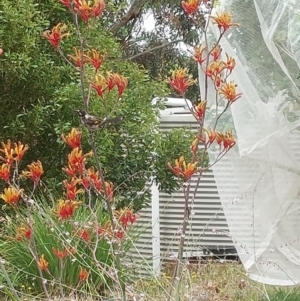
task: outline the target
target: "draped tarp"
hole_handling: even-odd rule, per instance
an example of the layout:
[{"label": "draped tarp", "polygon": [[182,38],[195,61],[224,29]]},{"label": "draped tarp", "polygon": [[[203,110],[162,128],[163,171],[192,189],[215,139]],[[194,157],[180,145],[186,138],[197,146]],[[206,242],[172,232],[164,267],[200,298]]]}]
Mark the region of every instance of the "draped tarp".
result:
[{"label": "draped tarp", "polygon": [[[231,106],[231,117],[222,121],[231,123],[235,130],[238,142],[237,147],[225,156],[231,163],[225,173],[221,163],[213,166],[213,170],[229,227],[230,232],[242,262],[250,277],[256,280],[270,284],[291,285],[300,282],[300,135],[300,81],[297,77],[299,73],[300,59],[300,0],[223,0],[214,13],[221,11],[231,11],[234,22],[240,23],[240,27],[231,29],[221,43],[223,50],[236,58],[237,65],[231,77],[238,85],[237,91],[243,93],[243,97]],[[231,182],[230,190],[226,185],[229,178]],[[214,156],[213,150],[210,155],[212,161]],[[243,219],[243,226],[239,223]]]}]

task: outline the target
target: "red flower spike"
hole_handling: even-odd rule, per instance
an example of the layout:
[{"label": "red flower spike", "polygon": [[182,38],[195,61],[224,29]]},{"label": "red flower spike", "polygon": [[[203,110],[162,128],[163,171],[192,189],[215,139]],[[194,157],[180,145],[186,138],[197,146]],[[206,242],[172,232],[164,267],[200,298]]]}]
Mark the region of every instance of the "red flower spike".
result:
[{"label": "red flower spike", "polygon": [[120,230],[117,230],[115,234],[115,236],[119,239],[123,239],[124,235],[124,231]]},{"label": "red flower spike", "polygon": [[[112,236],[112,228],[111,223],[112,222],[108,221],[102,226],[97,228],[99,229],[97,230],[98,234],[102,237],[107,236]],[[114,213],[116,212],[115,210]]]},{"label": "red flower spike", "polygon": [[91,240],[91,236],[87,230],[85,229],[86,230],[82,230],[79,235],[79,237],[83,240],[87,242]]},{"label": "red flower spike", "polygon": [[216,136],[215,139],[218,145],[221,146],[222,146],[223,141],[224,139],[224,135],[220,132],[216,132]]},{"label": "red flower spike", "polygon": [[105,2],[102,0],[99,0],[95,1],[95,3],[93,7],[92,12],[94,16],[94,17],[98,17],[103,12],[105,8]]},{"label": "red flower spike", "polygon": [[109,72],[107,72],[106,81],[107,89],[110,91],[116,86],[118,79],[117,80],[118,74]]},{"label": "red flower spike", "polygon": [[220,88],[219,90],[219,94],[224,96],[224,98],[226,98],[230,104],[234,102],[241,97],[242,93],[237,93],[236,90],[237,85],[233,82],[235,81],[231,81],[230,83],[223,83]]},{"label": "red flower spike", "polygon": [[90,6],[91,2],[90,4],[91,1],[81,0],[75,0],[74,10],[81,18],[84,22],[87,22],[90,18],[92,15],[92,7]]},{"label": "red flower spike", "polygon": [[27,144],[25,145],[24,145],[20,142],[16,143],[14,143],[14,152],[16,156],[13,158],[17,161],[21,161],[25,153],[29,148]]},{"label": "red flower spike", "polygon": [[84,22],[88,22],[88,21],[92,16],[97,17],[104,11],[105,7],[105,2],[102,0],[93,0],[94,4],[92,6],[92,1],[88,0],[89,1],[83,0],[75,0],[74,10],[81,18]]},{"label": "red flower spike", "polygon": [[52,249],[52,253],[57,256],[60,260],[62,260],[66,257],[70,255],[69,251],[67,249],[61,250],[53,248]]},{"label": "red flower spike", "polygon": [[128,216],[127,212],[124,212],[119,219],[119,220],[123,227],[124,228],[126,229],[128,221]]},{"label": "red flower spike", "polygon": [[29,148],[27,144],[25,145],[24,146],[21,142],[15,143],[14,144],[12,148],[12,144],[10,140],[7,140],[7,141],[6,145],[3,141],[2,144],[3,148],[1,149],[0,150],[4,155],[4,157],[0,156],[0,160],[1,160],[9,164],[12,164],[14,160],[18,162],[21,161],[25,153]]},{"label": "red flower spike", "polygon": [[223,144],[224,148],[227,150],[231,149],[236,143],[235,138],[234,140],[233,133],[231,132],[225,132]]},{"label": "red flower spike", "polygon": [[10,205],[15,206],[19,201],[21,197],[22,191],[23,191],[22,189],[18,190],[12,186],[4,189],[4,193],[0,195],[0,196],[5,202],[6,203]]},{"label": "red flower spike", "polygon": [[191,163],[186,164],[184,157],[183,156],[178,159],[175,160],[175,166],[173,167],[170,162],[167,165],[170,170],[177,176],[183,177],[185,181],[189,181],[193,174],[195,174],[197,171],[197,162]]},{"label": "red flower spike", "polygon": [[81,144],[82,132],[76,129],[77,128],[72,128],[71,132],[66,135],[67,136],[61,135],[62,140],[72,148],[72,149],[77,148],[81,149]]},{"label": "red flower spike", "polygon": [[199,141],[200,141],[198,137],[196,137],[193,141],[191,146],[191,150],[194,155],[195,155],[198,149]]},{"label": "red flower spike", "polygon": [[190,15],[194,14],[198,11],[199,3],[200,5],[200,0],[189,0],[185,1],[182,1],[181,4],[185,12]]},{"label": "red flower spike", "polygon": [[120,98],[127,87],[128,83],[128,82],[127,78],[123,77],[124,76],[119,76],[119,80],[117,84],[116,84],[118,92],[118,97]]},{"label": "red flower spike", "polygon": [[92,186],[94,188],[98,191],[102,190],[101,189],[102,185],[101,178],[100,180],[98,170],[96,173],[93,166],[92,168],[87,169],[86,173],[83,176],[82,181],[82,185],[87,189],[88,189]]},{"label": "red flower spike", "polygon": [[202,121],[203,119],[203,117],[206,109],[207,101],[202,101],[197,104],[199,105],[194,105],[192,109],[192,112],[193,116],[197,119],[195,120]]},{"label": "red flower spike", "polygon": [[67,28],[68,27],[64,24],[60,23],[53,27],[51,31],[48,30],[43,33],[43,35],[50,43],[53,47],[57,49],[58,48],[60,43],[63,38],[69,36],[70,34],[69,32],[65,32]]},{"label": "red flower spike", "polygon": [[44,172],[43,169],[42,164],[39,160],[35,162],[33,162],[30,164],[28,166],[29,171],[23,171],[22,174],[24,176],[31,179],[34,183],[35,185],[40,181],[40,177],[42,176]]},{"label": "red flower spike", "polygon": [[84,53],[82,53],[80,49],[78,49],[75,47],[73,47],[74,55],[75,56],[69,55],[68,56],[76,65],[77,66],[80,68],[84,67],[83,66],[87,61],[85,56]]},{"label": "red flower spike", "polygon": [[49,263],[45,260],[44,255],[43,253],[42,255],[37,262],[38,265],[41,270],[47,271],[48,269],[48,267]]},{"label": "red flower spike", "polygon": [[229,56],[226,52],[227,61],[226,59],[225,65],[225,69],[226,67],[229,71],[229,74],[227,75],[231,74],[231,73],[235,66],[236,65],[235,60],[234,58],[230,57]]},{"label": "red flower spike", "polygon": [[82,282],[87,280],[89,275],[89,274],[85,268],[84,270],[81,266],[80,268],[79,275],[78,274],[79,280],[80,281]]},{"label": "red flower spike", "polygon": [[24,237],[27,237],[25,238],[30,239],[32,234],[32,230],[29,228],[25,229],[24,230],[24,234],[23,232]]},{"label": "red flower spike", "polygon": [[92,155],[93,153],[92,151],[83,155],[82,150],[81,150],[77,147],[73,149],[72,149],[71,153],[68,156],[68,163],[69,169],[64,169],[65,172],[69,173],[73,173],[74,170],[77,174],[82,175],[85,165],[86,159],[87,157]]},{"label": "red flower spike", "polygon": [[77,173],[76,168],[75,170],[74,166],[72,166],[69,164],[67,168],[62,168],[63,171],[67,173],[70,177],[75,177]]},{"label": "red flower spike", "polygon": [[4,155],[4,157],[0,156],[0,160],[1,160],[9,164],[12,164],[14,160],[14,156],[13,158],[14,151],[12,147],[11,146],[11,142],[8,138],[6,145],[3,141],[2,144],[3,148],[1,149],[0,150]]},{"label": "red flower spike", "polygon": [[223,71],[225,67],[225,63],[223,61],[217,60],[219,61],[212,61],[208,66],[206,70],[206,72],[207,76],[212,78],[213,79]]},{"label": "red flower spike", "polygon": [[0,178],[6,182],[9,182],[10,178],[10,169],[11,165],[7,163],[3,163],[0,168]]},{"label": "red flower spike", "polygon": [[217,132],[211,129],[207,130],[208,129],[203,129],[202,135],[198,137],[199,140],[208,147],[210,145],[211,145],[216,138],[217,136]]},{"label": "red flower spike", "polygon": [[59,0],[62,4],[63,5],[69,8],[71,6],[72,2],[72,0]]},{"label": "red flower spike", "polygon": [[133,209],[125,208],[114,212],[114,215],[119,221],[121,223],[123,228],[126,229],[129,224],[131,224],[131,225],[137,220],[139,216],[138,215],[133,213]]},{"label": "red flower spike", "polygon": [[222,147],[227,151],[233,147],[236,143],[233,136],[232,132],[224,132],[226,133],[217,132],[216,135],[216,142]]},{"label": "red flower spike", "polygon": [[114,187],[112,182],[108,181],[109,182],[105,182],[107,197],[110,202],[113,198],[114,194],[113,195],[114,189]]},{"label": "red flower spike", "polygon": [[215,45],[213,48],[213,49],[210,54],[213,58],[214,61],[217,61],[219,58],[222,51],[222,49],[220,45]]},{"label": "red flower spike", "polygon": [[83,178],[82,179],[82,184],[84,187],[84,188],[88,190],[91,186],[91,182],[89,178],[85,177]]},{"label": "red flower spike", "polygon": [[106,232],[106,229],[102,227],[98,227],[98,231],[97,232],[100,236],[104,236]]},{"label": "red flower spike", "polygon": [[217,135],[216,131],[215,131],[211,129],[209,130],[208,131],[208,141],[211,145],[212,144],[214,140],[215,140]]},{"label": "red flower spike", "polygon": [[79,206],[81,203],[80,201],[64,200],[59,200],[58,203],[57,207],[56,212],[60,219],[64,220],[68,219],[72,217],[75,211]]},{"label": "red flower spike", "polygon": [[95,72],[99,71],[98,70],[101,66],[105,58],[105,54],[102,54],[94,49],[92,49],[91,52],[91,54],[87,55],[85,55],[86,61],[92,64],[95,69]]},{"label": "red flower spike", "polygon": [[178,93],[182,95],[185,94],[185,93],[189,86],[193,85],[196,81],[197,80],[192,79],[192,77],[187,73],[187,69],[180,69],[173,71],[171,76],[168,80],[173,89],[177,91]]},{"label": "red flower spike", "polygon": [[221,75],[217,75],[217,76],[214,77],[216,78],[213,78],[214,83],[216,88],[219,88],[221,86],[222,80]]},{"label": "red flower spike", "polygon": [[72,178],[70,183],[66,180],[63,181],[63,184],[67,191],[66,196],[68,200],[75,200],[77,194],[83,193],[85,191],[82,189],[77,189],[77,184],[81,183],[81,179]]},{"label": "red flower spike", "polygon": [[194,53],[193,57],[195,61],[196,61],[201,65],[206,59],[207,58],[202,56],[207,48],[202,46],[202,45],[199,46],[195,47],[194,49]]},{"label": "red flower spike", "polygon": [[101,75],[96,75],[95,78],[94,82],[90,82],[91,87],[95,89],[97,93],[100,97],[103,97],[103,94],[106,90],[107,89],[106,82],[105,78]]},{"label": "red flower spike", "polygon": [[31,238],[32,232],[31,228],[27,226],[22,226],[17,228],[16,235],[15,239],[18,241],[20,241],[25,238],[29,240]]},{"label": "red flower spike", "polygon": [[125,90],[128,84],[128,79],[116,73],[113,73],[107,72],[107,76],[106,83],[108,90],[110,91],[116,86],[118,90],[118,97],[120,98],[123,93]]},{"label": "red flower spike", "polygon": [[227,12],[224,12],[219,15],[217,13],[217,16],[209,16],[213,19],[213,23],[218,25],[218,27],[221,33],[224,33],[227,29],[228,31],[229,27],[235,26],[239,26],[239,24],[237,23],[232,23],[232,17],[231,13]]},{"label": "red flower spike", "polygon": [[129,220],[131,224],[135,223],[135,222],[139,217],[140,216],[136,214],[132,214],[129,216]]}]

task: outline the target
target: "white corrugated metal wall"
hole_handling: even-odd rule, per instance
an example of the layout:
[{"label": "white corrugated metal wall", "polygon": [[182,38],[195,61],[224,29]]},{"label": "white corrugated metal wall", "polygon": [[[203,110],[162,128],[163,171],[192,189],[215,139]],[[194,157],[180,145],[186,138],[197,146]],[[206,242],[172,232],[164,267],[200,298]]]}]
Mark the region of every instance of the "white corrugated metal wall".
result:
[{"label": "white corrugated metal wall", "polygon": [[[203,175],[194,200],[192,206],[192,217],[189,226],[189,230],[186,236],[186,257],[192,257],[202,255],[204,250],[220,250],[221,253],[223,249],[234,248],[232,240],[230,237],[228,227],[219,197],[217,188],[212,171],[208,171]],[[183,191],[181,190],[171,195],[160,193],[159,201],[160,207],[160,224],[161,254],[162,258],[168,258],[172,255],[176,255],[178,248],[178,242],[180,238],[180,229],[183,216],[184,200]],[[176,128],[188,127],[193,130],[197,130],[199,125],[195,122],[194,117],[189,114],[175,114],[161,117],[161,126],[162,130],[167,131]],[[192,178],[191,191],[193,192],[197,182],[197,176]],[[226,158],[216,164],[221,164],[226,168]],[[230,186],[230,181],[227,182]]]},{"label": "white corrugated metal wall", "polygon": [[[252,218],[235,196],[243,197],[243,191],[240,191],[233,180],[235,171],[229,159],[225,156],[221,161],[217,163],[220,178],[222,178],[222,184],[217,188],[213,172],[209,170],[203,177],[193,204],[193,214],[190,224],[189,230],[186,236],[186,257],[200,256],[205,249],[215,250],[229,248],[234,250],[234,244],[248,253],[254,241],[258,234],[253,229],[254,212]],[[148,261],[141,263],[139,274],[150,276],[153,272],[157,275],[160,271],[160,264],[176,255],[178,248],[178,242],[180,238],[180,231],[183,214],[184,201],[183,192],[179,191],[170,195],[163,193],[159,193],[154,189],[155,194],[153,198],[152,208],[143,209],[140,213],[141,216],[140,225],[146,226],[146,231],[141,234],[140,238],[136,243],[136,250],[134,254],[140,253]],[[162,130],[167,131],[174,128],[189,127],[196,130],[197,126],[192,116],[187,114],[176,114],[176,108],[172,115],[164,115],[161,119],[161,126]],[[228,217],[235,221],[231,225],[233,231],[238,237],[245,237],[243,246],[236,238],[231,236],[229,230],[228,226],[218,194],[218,188],[222,193],[224,208],[231,208],[227,213]],[[300,131],[298,129],[289,135],[290,146],[295,156],[300,158],[299,151]],[[245,179],[249,176],[247,167],[242,166],[239,170],[239,176]],[[195,185],[195,178],[191,185],[193,189]],[[256,224],[257,230],[261,226]]]},{"label": "white corrugated metal wall", "polygon": [[[152,197],[152,208],[146,208],[139,212],[141,217],[139,221],[138,228],[143,227],[144,231],[135,243],[135,250],[133,250],[133,254],[135,261],[140,262],[140,268],[141,276],[147,270],[148,276],[153,270],[157,275],[160,271],[160,266],[163,261],[170,259],[177,254],[181,224],[183,217],[184,200],[183,191],[181,190],[171,195],[161,192],[158,194],[154,187],[153,192],[157,194]],[[222,252],[223,249],[235,249],[232,240],[229,234],[229,230],[219,197],[217,188],[212,171],[208,171],[203,176],[193,203],[192,216],[186,238],[185,257],[193,257],[202,255],[204,251],[213,249]],[[187,127],[196,130],[198,125],[190,114],[176,114],[163,116],[160,119],[162,131],[166,131],[177,128]],[[225,169],[228,164],[225,157],[219,162]],[[191,185],[192,191],[196,185],[197,177],[194,177]],[[230,183],[230,179],[228,179],[228,189],[231,190]],[[241,216],[241,224],[244,220]]]}]

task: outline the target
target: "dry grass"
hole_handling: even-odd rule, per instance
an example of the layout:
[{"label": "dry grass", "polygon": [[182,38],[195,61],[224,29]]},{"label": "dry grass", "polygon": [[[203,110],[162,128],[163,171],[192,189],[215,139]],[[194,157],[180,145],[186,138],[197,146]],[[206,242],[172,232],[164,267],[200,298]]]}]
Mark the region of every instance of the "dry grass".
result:
[{"label": "dry grass", "polygon": [[[300,290],[296,287],[288,287],[282,288],[260,284],[249,279],[246,275],[242,265],[237,262],[217,262],[212,260],[205,263],[193,263],[186,265],[181,280],[181,301],[268,301],[300,301]],[[163,301],[167,300],[168,294],[168,289],[170,285],[172,269],[172,264],[165,265],[165,272],[160,278],[146,279],[140,279],[133,281],[129,287],[133,293],[128,296],[128,301]],[[73,295],[72,297],[62,299],[54,296],[53,301],[94,301],[98,300],[113,301],[121,301],[120,295],[116,292],[109,291],[105,298],[87,296],[81,297]],[[27,296],[22,298],[22,301],[44,300],[46,299]],[[0,301],[5,300],[12,300],[0,298]]]},{"label": "dry grass", "polygon": [[[209,261],[204,264],[191,264],[187,266],[181,280],[181,297],[182,301],[263,301],[289,301],[291,300],[300,301],[300,293],[298,289],[294,287],[281,288],[265,285],[252,281],[247,277],[242,265],[237,262],[223,262]],[[166,272],[160,279],[148,281],[142,280],[135,282],[134,291],[139,293],[139,295],[143,301],[166,300],[168,294],[166,289],[169,285],[171,280],[170,272],[173,268],[167,265]],[[295,299],[288,298],[292,294],[294,297],[296,289],[299,293]],[[279,295],[284,296],[279,299],[275,296]]]}]

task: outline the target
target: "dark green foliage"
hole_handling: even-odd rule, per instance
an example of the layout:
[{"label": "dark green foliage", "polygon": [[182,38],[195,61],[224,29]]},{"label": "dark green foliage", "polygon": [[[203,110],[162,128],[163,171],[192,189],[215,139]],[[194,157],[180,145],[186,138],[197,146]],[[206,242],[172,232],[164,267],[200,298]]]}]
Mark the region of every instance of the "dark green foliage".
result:
[{"label": "dark green foliage", "polygon": [[[155,163],[154,165],[157,183],[160,185],[160,190],[170,193],[173,191],[173,187],[180,188],[180,182],[167,167],[168,162],[174,165],[174,161],[182,156],[184,156],[187,162],[189,162],[191,158],[191,151],[189,146],[193,140],[195,135],[188,129],[175,129],[168,132],[162,133],[159,146],[157,150],[157,154],[155,158]],[[163,166],[167,168],[164,169],[160,168]],[[187,147],[183,148],[184,144]]]},{"label": "dark green foliage", "polygon": [[54,126],[60,122],[65,124],[65,128],[69,128],[72,121],[71,107],[56,99],[55,94],[60,88],[70,84],[71,80],[69,75],[70,71],[42,37],[42,32],[50,27],[47,18],[48,12],[41,9],[39,4],[34,1],[18,1],[14,6],[11,1],[5,1],[0,2],[0,42],[4,52],[0,60],[0,94],[1,116],[0,125],[1,129],[0,138],[1,142],[9,138],[14,141],[19,140],[28,144],[31,148],[26,157],[26,163],[39,158],[43,162],[51,177],[58,173],[50,169],[51,166],[61,167],[62,150],[57,141],[58,137]]},{"label": "dark green foliage", "polygon": [[[66,176],[61,169],[66,163],[69,150],[61,141],[61,134],[66,134],[74,127],[82,127],[74,110],[83,108],[83,104],[79,76],[59,55],[42,36],[43,32],[60,22],[68,23],[68,30],[73,34],[68,38],[64,39],[61,46],[65,54],[73,54],[73,47],[79,45],[72,18],[68,12],[55,0],[42,1],[34,0],[17,1],[3,0],[0,4],[0,46],[5,51],[0,58],[0,111],[1,115],[0,126],[0,141],[21,141],[30,147],[23,160],[21,168],[36,160],[40,160],[43,164],[45,172],[43,179],[51,191],[62,192],[61,182]],[[103,74],[107,71],[117,72],[127,77],[129,84],[113,115],[122,115],[125,121],[119,126],[108,128],[101,132],[96,133],[98,155],[105,172],[105,178],[113,182],[117,192],[121,195],[118,207],[132,204],[136,210],[149,201],[149,193],[145,191],[146,184],[152,175],[160,180],[162,188],[172,191],[177,185],[166,167],[167,156],[172,160],[179,155],[190,151],[185,137],[178,137],[177,143],[181,141],[173,152],[173,141],[164,147],[160,144],[161,134],[154,130],[158,127],[157,111],[149,104],[154,96],[163,96],[167,94],[165,81],[152,79],[138,65],[122,58],[120,46],[102,24],[111,20],[106,18],[103,22],[90,22],[88,29],[85,24],[80,23],[82,34],[85,38],[85,49],[95,48],[107,53],[107,58],[102,67]],[[116,95],[115,91],[105,98],[105,103],[92,91],[89,113],[101,116],[109,114],[114,106]],[[85,152],[90,151],[87,131],[84,130],[83,147]],[[87,94],[89,80],[93,80],[92,71],[87,70],[84,93]],[[160,153],[160,161],[153,166],[156,152]],[[111,16],[114,10],[110,3],[107,13]]]}]

